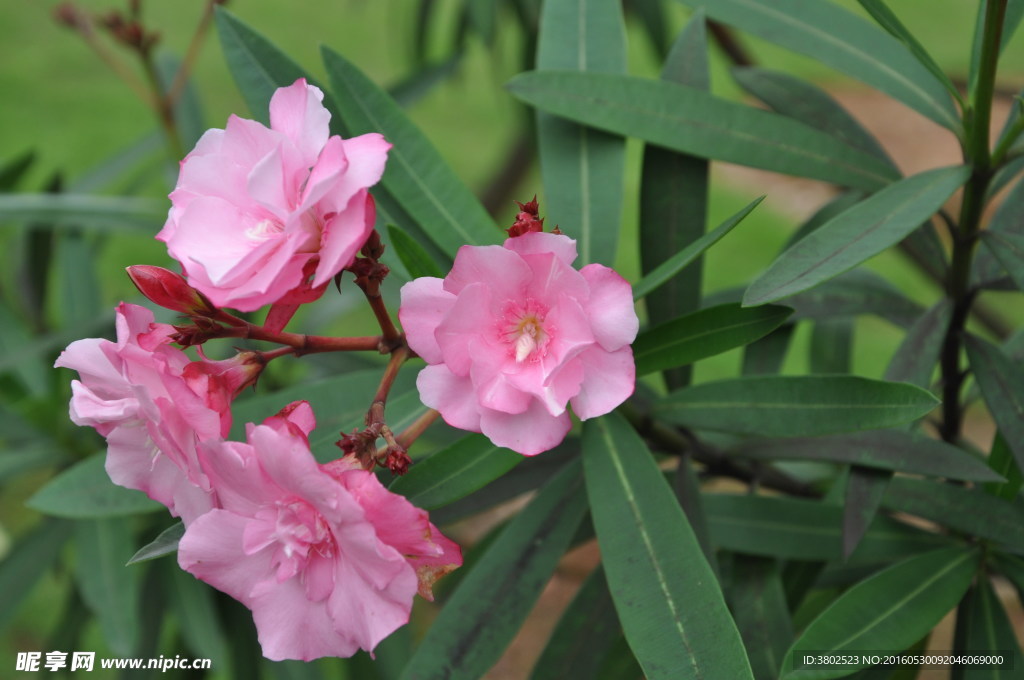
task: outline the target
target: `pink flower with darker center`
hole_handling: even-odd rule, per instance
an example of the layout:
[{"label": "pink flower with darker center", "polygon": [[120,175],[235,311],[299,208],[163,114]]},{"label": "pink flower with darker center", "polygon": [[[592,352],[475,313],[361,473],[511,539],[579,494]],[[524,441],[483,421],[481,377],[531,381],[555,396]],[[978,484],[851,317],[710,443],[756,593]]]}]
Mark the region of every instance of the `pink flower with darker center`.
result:
[{"label": "pink flower with darker center", "polygon": [[75,341],[60,354],[54,366],[77,370],[80,380],[72,381],[71,420],[77,424],[94,427],[107,441],[106,470],[115,484],[142,491],[188,522],[215,506],[215,496],[198,464],[197,445],[203,441],[221,439],[231,427],[230,403],[236,392],[253,378],[259,367],[245,364],[243,360],[193,362],[180,350],[170,345],[173,326],[154,323],[153,313],[146,308],[122,303],[117,309],[117,342],[93,338]]},{"label": "pink flower with darker center", "polygon": [[169,252],[186,270],[189,284],[207,296],[214,304],[249,311],[286,299],[294,292],[307,302],[310,289],[320,292],[335,275],[350,264],[372,230],[376,212],[367,189],[381,179],[390,145],[378,134],[368,134],[346,140],[329,134],[329,114],[322,104],[323,92],[301,79],[289,87],[277,89],[270,103],[270,127],[232,115],[225,129],[208,130],[182,163],[167,222],[157,238],[167,243]]},{"label": "pink flower with darker center", "polygon": [[200,579],[238,599],[252,610],[264,655],[273,660],[292,659],[310,660],[324,656],[349,657],[361,648],[370,651],[385,637],[407,622],[416,591],[429,598],[432,580],[462,564],[461,550],[428,521],[427,513],[385,489],[373,474],[346,459],[319,466],[309,450],[308,435],[316,424],[307,402],[296,402],[262,424],[247,426],[247,443],[223,442],[206,444],[199,455],[222,505],[190,523],[178,547],[179,565]]},{"label": "pink flower with darker center", "polygon": [[581,420],[605,414],[621,404],[635,389],[635,368],[630,344],[639,330],[630,285],[610,268],[591,263],[578,271],[570,266],[577,256],[575,241],[561,234],[530,232],[507,240],[503,246],[464,246],[459,250],[452,270],[444,280],[425,276],[402,287],[399,316],[411,348],[429,364],[416,379],[421,398],[426,405],[438,410],[449,425],[485,434],[496,444],[530,456],[549,449],[560,443],[572,425],[566,409],[569,403]]}]

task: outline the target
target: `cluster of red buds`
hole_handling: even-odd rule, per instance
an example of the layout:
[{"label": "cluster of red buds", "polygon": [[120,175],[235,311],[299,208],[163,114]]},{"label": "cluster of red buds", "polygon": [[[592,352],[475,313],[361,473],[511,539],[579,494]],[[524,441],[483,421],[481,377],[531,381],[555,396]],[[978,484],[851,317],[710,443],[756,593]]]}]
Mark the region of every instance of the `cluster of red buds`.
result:
[{"label": "cluster of red buds", "polygon": [[[539,207],[536,194],[532,199],[525,203],[514,201],[520,209],[512,226],[506,230],[510,237],[517,237],[527,233],[544,231],[544,218],[539,218]],[[553,228],[551,233],[557,234],[561,233],[557,225]]]},{"label": "cluster of red buds", "polygon": [[107,29],[113,38],[122,44],[143,54],[148,54],[159,40],[160,36],[159,32],[146,29],[139,18],[138,3],[133,3],[131,16],[127,17],[121,12],[117,10],[111,10],[99,19],[100,25]]}]

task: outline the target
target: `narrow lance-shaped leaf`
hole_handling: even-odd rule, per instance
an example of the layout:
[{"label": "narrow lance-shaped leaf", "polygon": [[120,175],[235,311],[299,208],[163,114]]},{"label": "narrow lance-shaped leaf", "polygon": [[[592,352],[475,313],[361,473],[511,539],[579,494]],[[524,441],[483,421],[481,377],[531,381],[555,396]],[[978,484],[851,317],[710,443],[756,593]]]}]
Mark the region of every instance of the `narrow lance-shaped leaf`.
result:
[{"label": "narrow lance-shaped leaf", "polygon": [[162,506],[146,497],[142,492],[117,486],[110,479],[104,467],[105,455],[101,453],[90,457],[61,472],[35,493],[26,503],[28,507],[50,515],[75,519],[94,518],[104,518],[160,510]]},{"label": "narrow lance-shaped leaf", "polygon": [[993,482],[984,485],[985,492],[1004,500],[1013,500],[1018,494],[1024,482],[1021,472],[1005,439],[997,430],[988,459],[989,464],[994,472],[1005,478],[1005,482]]},{"label": "narrow lance-shaped leaf", "polygon": [[845,374],[851,372],[852,351],[854,327],[853,319],[826,319],[815,323],[812,331],[810,351],[810,369],[812,373],[821,374]]},{"label": "narrow lance-shaped leaf", "polygon": [[963,632],[953,653],[959,655],[1003,656],[1002,663],[966,665],[955,668],[953,677],[959,680],[1008,680],[1020,674],[1019,664],[1024,660],[1014,627],[1000,601],[989,578],[982,574],[968,593],[958,614],[958,633]]},{"label": "narrow lance-shaped leaf", "polygon": [[445,274],[439,265],[423,247],[405,231],[392,224],[388,224],[387,229],[395,252],[412,279],[426,276],[439,278],[443,278]]},{"label": "narrow lance-shaped leaf", "polygon": [[908,384],[879,381],[851,376],[754,376],[701,384],[671,393],[655,404],[655,414],[676,424],[713,430],[720,430],[765,436],[813,436],[882,428],[915,420],[932,410],[939,403],[929,392]]},{"label": "narrow lance-shaped leaf", "polygon": [[749,313],[756,310],[742,308],[736,304],[728,304],[700,310],[647,330],[640,334],[633,346],[638,377],[654,371],[688,365],[700,359],[715,355],[747,344],[765,335],[779,326],[793,313],[788,307],[775,306],[759,307],[760,313]]},{"label": "narrow lance-shaped leaf", "polygon": [[986,229],[982,234],[981,239],[989,251],[1009,274],[1019,290],[1024,292],[1024,235],[1005,232],[999,232]]},{"label": "narrow lance-shaped leaf", "polygon": [[[826,680],[848,675],[855,665],[838,665],[818,668],[799,664],[803,652],[812,651],[818,654],[852,654],[858,651],[901,650],[910,646],[932,629],[957,603],[969,587],[979,560],[979,554],[976,550],[954,547],[919,555],[896,564],[855,585],[842,595],[807,627],[786,655],[781,674],[782,680]],[[870,665],[862,662],[859,667]]]},{"label": "narrow lance-shaped leaf", "polygon": [[[640,202],[640,252],[642,270],[646,275],[705,235],[708,195],[708,160],[678,153],[652,145],[644,147]],[[709,89],[709,82],[706,29],[703,12],[698,9],[675,41],[662,69],[662,79],[705,90]],[[657,325],[700,308],[703,261],[698,258],[676,272],[662,287],[647,294],[645,304],[650,324]],[[666,383],[672,390],[689,384],[693,372],[688,367],[665,372]],[[638,10],[643,18],[663,11],[662,2],[642,2]],[[664,23],[650,29],[664,32]]]},{"label": "narrow lance-shaped leaf", "polygon": [[211,667],[224,670],[229,656],[226,635],[218,617],[213,595],[215,591],[174,564],[169,562],[162,565],[166,576],[163,582],[171,588],[171,606],[179,622],[182,638],[196,657],[211,659]]},{"label": "narrow lance-shaped leaf", "polygon": [[675,151],[874,191],[899,177],[891,166],[820,131],[786,117],[716,97],[703,91],[670,83],[614,74],[558,71],[536,71],[517,75],[506,85],[513,95],[542,110],[604,130],[638,138]]},{"label": "narrow lance-shaped leaf", "polygon": [[897,243],[930,218],[969,177],[971,171],[965,167],[950,167],[925,172],[897,182],[849,209],[807,236],[776,259],[765,273],[753,282],[745,294],[744,304],[749,306],[771,302],[808,289],[852,268]]},{"label": "narrow lance-shaped leaf", "polygon": [[74,523],[66,520],[49,518],[45,518],[42,522],[16,541],[0,563],[0,591],[5,595],[0,601],[0,626],[5,626],[15,614],[22,601],[32,590],[36,582],[48,572],[52,564],[56,561],[68,539],[73,535]]},{"label": "narrow lance-shaped leaf", "polygon": [[634,299],[639,300],[665,284],[674,276],[696,260],[709,248],[716,243],[736,226],[758,205],[764,200],[764,195],[753,201],[710,232],[702,236],[680,251],[675,253],[644,276],[633,288]]},{"label": "narrow lance-shaped leaf", "polygon": [[141,548],[127,561],[126,566],[171,554],[177,551],[179,542],[185,531],[183,522],[177,522],[163,531],[152,541]]},{"label": "narrow lance-shaped leaf", "polygon": [[402,680],[422,680],[439,677],[472,680],[479,678],[492,666],[519,629],[571,540],[585,513],[586,503],[581,481],[579,463],[574,461],[562,469],[509,524],[462,581],[445,605],[405,669]]},{"label": "narrow lance-shaped leaf", "polygon": [[584,428],[584,470],[594,523],[610,588],[627,639],[648,678],[739,680],[753,677],[739,635],[714,576],[687,521],[645,444],[621,415],[613,414],[586,422]]},{"label": "narrow lance-shaped leaf", "polygon": [[386,191],[410,214],[414,216],[425,233],[452,257],[461,245],[489,243],[499,234],[493,221],[477,199],[455,174],[425,136],[406,116],[388,94],[339,53],[324,47],[322,56],[334,93],[341,118],[350,135],[378,132],[384,135],[393,146],[389,153],[387,168],[381,182]]},{"label": "narrow lance-shaped leaf", "polygon": [[[625,141],[619,137],[540,112],[536,119],[541,166],[547,203],[546,218],[576,239],[581,263],[602,262],[610,265],[614,259],[620,224],[624,175]],[[537,68],[624,73],[626,69],[625,28],[621,3],[616,0],[546,0],[543,4],[537,55]]]},{"label": "narrow lance-shaped leaf", "polygon": [[138,636],[139,600],[141,581],[141,571],[124,566],[132,554],[130,518],[108,518],[81,521],[76,524],[76,548],[75,575],[84,599],[98,620],[106,642],[115,653],[122,656],[131,655]]},{"label": "narrow lance-shaped leaf", "polygon": [[804,54],[888,94],[943,126],[959,133],[961,126],[953,102],[941,83],[899,42],[866,20],[833,3],[814,0],[682,0],[686,4],[703,6],[710,17],[791,50]]},{"label": "narrow lance-shaped leaf", "polygon": [[793,320],[806,319],[821,320],[871,314],[881,317],[899,326],[908,327],[925,312],[921,306],[879,275],[869,270],[857,268],[840,275],[813,288],[786,298],[785,304],[795,309]]},{"label": "narrow lance-shaped leaf", "polygon": [[754,676],[758,680],[772,680],[776,677],[784,655],[792,641],[793,634],[791,621],[781,580],[778,560],[737,554],[731,575],[730,604],[749,656]]},{"label": "narrow lance-shaped leaf", "polygon": [[742,88],[767,104],[776,112],[795,119],[831,135],[862,151],[872,154],[896,169],[888,155],[877,140],[868,132],[824,90],[810,83],[784,73],[756,67],[739,67],[732,70],[733,77]]},{"label": "narrow lance-shaped leaf", "polygon": [[1024,470],[1024,368],[1014,362],[1000,349],[983,340],[969,335],[965,342],[970,365],[989,409],[999,429],[1013,453],[1019,468]]},{"label": "narrow lance-shaped leaf", "polygon": [[72,194],[42,194],[21,193],[0,195],[0,222],[44,222],[58,228],[72,227],[150,235],[159,229],[166,220],[166,206],[161,202],[150,199],[133,197]]}]

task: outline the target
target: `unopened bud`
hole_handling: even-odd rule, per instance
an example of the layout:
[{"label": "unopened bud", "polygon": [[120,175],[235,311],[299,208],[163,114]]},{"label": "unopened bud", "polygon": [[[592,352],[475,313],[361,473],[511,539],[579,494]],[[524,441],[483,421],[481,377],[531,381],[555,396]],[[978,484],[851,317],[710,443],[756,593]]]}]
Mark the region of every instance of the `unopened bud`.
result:
[{"label": "unopened bud", "polygon": [[129,276],[141,293],[152,302],[162,307],[191,316],[206,316],[215,314],[217,310],[213,303],[200,292],[191,287],[182,276],[164,268],[150,265],[133,265],[126,268]]},{"label": "unopened bud", "polygon": [[543,231],[543,218],[539,218],[539,206],[535,195],[531,200],[526,203],[515,201],[521,211],[517,213],[515,222],[507,231],[509,237],[517,237],[527,233]]}]

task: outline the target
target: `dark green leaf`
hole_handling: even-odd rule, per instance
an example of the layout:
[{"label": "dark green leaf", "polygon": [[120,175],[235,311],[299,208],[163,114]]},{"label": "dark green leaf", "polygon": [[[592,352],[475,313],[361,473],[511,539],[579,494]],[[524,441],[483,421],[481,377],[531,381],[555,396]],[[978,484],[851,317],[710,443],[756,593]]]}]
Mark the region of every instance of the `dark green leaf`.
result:
[{"label": "dark green leaf", "polygon": [[523,461],[523,456],[494,445],[484,435],[472,434],[464,437],[454,444],[413,465],[407,474],[398,478],[390,485],[389,490],[404,496],[417,507],[430,511],[445,506],[466,496],[500,477]]},{"label": "dark green leaf", "polygon": [[746,309],[736,304],[728,304],[700,310],[647,330],[640,334],[633,346],[638,376],[665,369],[688,365],[698,360],[742,346],[762,337],[782,324],[793,313],[790,308],[778,306],[770,306]]},{"label": "dark green leaf", "polygon": [[405,231],[390,223],[387,228],[395,252],[408,272],[411,278],[428,277],[444,278],[445,274],[440,267],[425,249]]},{"label": "dark green leaf", "polygon": [[896,382],[906,382],[927,388],[930,384],[952,314],[952,304],[947,300],[943,300],[931,308],[910,327],[889,363],[885,375],[885,379]]},{"label": "dark green leaf", "polygon": [[387,168],[381,182],[384,188],[409,214],[414,215],[425,233],[448,254],[453,256],[461,245],[490,243],[499,235],[493,221],[476,198],[455,174],[425,136],[406,116],[389,95],[341,55],[325,47],[322,56],[335,94],[340,118],[351,136],[374,132],[382,133],[393,146],[389,153]]},{"label": "dark green leaf", "polygon": [[105,518],[76,522],[76,547],[75,576],[83,597],[97,619],[106,642],[118,656],[132,655],[138,637],[139,599],[141,580],[141,570],[124,567],[132,554],[131,518]]},{"label": "dark green leaf", "polygon": [[602,652],[623,636],[603,569],[599,565],[587,578],[568,607],[562,615],[532,671],[531,680],[562,680],[573,677],[582,678],[596,678],[604,659]]},{"label": "dark green leaf", "polygon": [[171,606],[180,625],[179,629],[186,645],[195,657],[211,659],[211,667],[221,672],[225,672],[229,656],[226,635],[220,623],[211,588],[174,564],[169,563],[164,565],[171,574],[163,581],[169,584]]},{"label": "dark green leaf", "polygon": [[891,471],[857,465],[852,465],[848,475],[843,515],[842,536],[843,558],[847,559],[852,555],[863,538],[881,506],[893,475]]},{"label": "dark green leaf", "polygon": [[778,439],[747,440],[732,450],[729,454],[757,460],[813,460],[852,464],[875,468],[969,481],[996,481],[999,476],[981,459],[956,446],[925,436],[897,430],[879,430],[837,436]]},{"label": "dark green leaf", "polygon": [[24,357],[20,362],[0,364],[0,371],[12,371],[31,394],[42,395],[48,390],[50,371],[42,362],[41,357],[30,351],[38,342],[31,330],[7,305],[4,301],[0,299],[0,355],[7,356],[17,355]]},{"label": "dark green leaf", "polygon": [[810,83],[787,74],[757,67],[739,67],[732,70],[733,77],[742,88],[765,103],[778,113],[790,117],[829,134],[853,147],[877,157],[898,171],[878,141],[868,132],[824,90]]},{"label": "dark green leaf", "polygon": [[104,468],[105,454],[100,453],[92,456],[63,471],[41,488],[26,502],[27,506],[45,514],[76,519],[102,518],[156,511],[164,507],[148,498],[142,492],[117,486],[111,481]]},{"label": "dark green leaf", "polygon": [[852,352],[854,325],[853,319],[825,319],[814,323],[811,339],[810,354],[810,372],[818,374],[845,374],[851,372]]},{"label": "dark green leaf", "polygon": [[[1020,675],[1020,664],[1023,658],[1014,628],[989,579],[981,575],[965,598],[964,603],[958,613],[958,630],[962,624],[963,636],[953,653],[960,655],[1003,655],[1005,663],[997,665],[965,665],[955,670],[963,680],[1008,680]],[[966,621],[959,621],[962,615]]]},{"label": "dark green leaf", "polygon": [[[817,501],[789,498],[721,494],[704,494],[703,503],[715,545],[719,548],[750,554],[797,560],[833,561],[842,558],[842,506]],[[915,529],[885,517],[877,517],[851,559],[859,563],[884,561],[948,545],[950,538]]]},{"label": "dark green leaf", "polygon": [[897,243],[930,218],[970,175],[969,167],[952,167],[928,171],[897,182],[849,209],[821,227],[784,252],[748,289],[743,303],[749,306],[777,300],[810,288],[852,268]]},{"label": "dark green leaf", "polygon": [[829,280],[814,288],[789,297],[785,300],[785,304],[796,309],[792,320],[841,318],[865,314],[874,314],[901,326],[910,326],[925,310],[907,297],[890,283],[873,272],[861,269],[855,269]]},{"label": "dark green leaf", "polygon": [[902,23],[887,5],[881,0],[857,0],[860,4],[875,20],[878,24],[906,46],[915,57],[946,89],[955,100],[960,100],[959,92],[951,80],[915,37]]},{"label": "dark green leaf", "polygon": [[584,424],[584,468],[593,519],[610,588],[626,637],[648,679],[713,678],[736,680],[753,677],[739,634],[727,609],[716,580],[687,521],[645,444],[622,416],[614,413]]},{"label": "dark green leaf", "polygon": [[66,520],[46,518],[37,526],[16,541],[0,564],[0,592],[4,592],[4,597],[0,599],[0,627],[6,627],[24,598],[30,593],[36,582],[46,574],[57,559],[64,545],[73,533],[74,523]]},{"label": "dark green leaf", "polygon": [[634,137],[680,152],[875,191],[896,178],[896,173],[887,164],[820,131],[783,116],[719,98],[703,91],[670,83],[614,74],[555,71],[539,71],[519,74],[506,86],[515,96],[538,108],[603,130]]},{"label": "dark green leaf", "polygon": [[686,4],[703,6],[711,18],[733,26],[781,46],[809,56],[893,97],[949,129],[957,132],[962,128],[953,103],[941,84],[896,40],[877,28],[868,21],[832,3],[813,0],[683,0]]},{"label": "dark green leaf", "polygon": [[763,338],[748,345],[744,350],[742,369],[741,373],[745,376],[774,374],[780,372],[796,325],[788,323],[783,325]]},{"label": "dark green leaf", "polygon": [[994,472],[1004,477],[1006,481],[1001,483],[990,483],[983,485],[986,492],[1004,500],[1013,500],[1018,494],[1024,482],[1021,472],[1004,437],[997,431],[989,456],[988,462]]},{"label": "dark green leaf", "polygon": [[981,237],[982,241],[991,253],[1009,274],[1019,290],[1024,291],[1024,235],[990,230],[983,230]]},{"label": "dark green leaf", "polygon": [[519,629],[571,540],[586,511],[586,504],[578,462],[568,465],[543,488],[528,506],[513,519],[447,601],[414,655],[407,665],[403,680],[423,680],[437,678],[477,680],[492,666]]},{"label": "dark green leaf", "polygon": [[[562,230],[576,238],[581,263],[601,262],[610,265],[614,259],[620,226],[624,176],[625,142],[621,138],[540,112],[537,117],[538,146],[547,202],[546,219],[560,226]],[[625,29],[621,3],[617,0],[548,0],[543,3],[536,66],[542,69],[564,69],[572,71],[622,73],[626,72]]]},{"label": "dark green leaf", "polygon": [[754,376],[701,384],[670,393],[655,406],[655,412],[661,417],[676,424],[698,428],[770,436],[812,436],[882,428],[909,422],[925,415],[939,403],[928,391],[902,383],[891,383],[850,376]]},{"label": "dark green leaf", "polygon": [[781,675],[782,680],[824,680],[845,676],[854,668],[849,665],[820,668],[801,668],[794,663],[805,650],[821,654],[845,654],[863,650],[903,650],[919,640],[953,608],[969,587],[978,563],[978,552],[960,547],[951,547],[916,556],[891,566],[849,589],[808,626],[786,655]]},{"label": "dark green leaf", "polygon": [[776,560],[749,556],[737,556],[732,570],[729,603],[746,648],[756,680],[772,680],[776,677],[784,655],[793,639],[792,625],[781,580],[779,564]]},{"label": "dark green leaf", "polygon": [[[991,233],[1005,234],[1019,237],[1024,236],[1024,182],[1018,181],[998,205],[988,225],[988,229],[982,232],[982,238]],[[988,286],[1006,276],[1002,263],[993,254],[993,243],[989,242],[985,248],[980,248],[976,254],[971,273],[971,286]]]},{"label": "dark green leaf", "polygon": [[138,550],[127,562],[126,566],[171,554],[177,551],[179,542],[184,533],[185,529],[183,522],[177,522],[163,531],[152,541]]},{"label": "dark green leaf", "polygon": [[972,336],[967,336],[965,344],[970,365],[986,403],[999,429],[1013,453],[1019,468],[1024,469],[1024,368],[1010,359],[1003,351],[987,342]]},{"label": "dark green leaf", "polygon": [[683,510],[705,557],[716,576],[720,581],[718,560],[711,540],[700,492],[700,480],[690,456],[685,454],[679,457],[679,462],[673,480],[673,489],[680,506]]},{"label": "dark green leaf", "polygon": [[388,93],[398,105],[404,108],[409,108],[420,100],[430,92],[438,85],[456,73],[462,56],[459,52],[444,60],[437,63],[427,65],[388,88]]},{"label": "dark green leaf", "polygon": [[923,480],[896,477],[890,483],[884,504],[890,510],[907,513],[936,522],[951,529],[991,540],[1024,551],[1024,507],[988,495],[981,489],[973,489]]},{"label": "dark green leaf", "polygon": [[0,192],[13,192],[36,160],[36,152],[33,150],[28,150],[17,156],[3,162],[0,166]]},{"label": "dark green leaf", "polygon": [[761,196],[753,201],[744,208],[711,231],[691,243],[680,251],[675,253],[652,270],[633,287],[634,300],[638,300],[658,289],[695,260],[742,221],[765,197]]},{"label": "dark green leaf", "polygon": [[[650,273],[674,255],[681,252],[704,235],[707,218],[708,164],[707,160],[677,153],[651,145],[644,148],[640,203],[640,251],[642,272]],[[706,28],[703,13],[698,10],[675,41],[662,69],[662,79],[707,90],[709,86]],[[672,275],[662,287],[647,294],[645,303],[649,324],[656,325],[696,310],[700,307],[703,261],[698,258]],[[668,387],[675,389],[689,384],[692,373],[688,367],[665,372]],[[659,0],[643,2],[636,9],[644,20],[653,16],[661,17],[663,6]],[[659,22],[648,29],[664,35],[665,23]]]},{"label": "dark green leaf", "polygon": [[839,194],[816,210],[797,230],[790,235],[782,249],[784,251],[837,216],[864,199],[866,195],[864,192],[856,190],[848,190]]},{"label": "dark green leaf", "polygon": [[150,236],[162,227],[167,218],[167,209],[164,202],[144,198],[79,194],[40,194],[21,193],[0,195],[0,221],[25,222],[39,222],[58,227],[77,227],[107,231],[118,231]]}]

